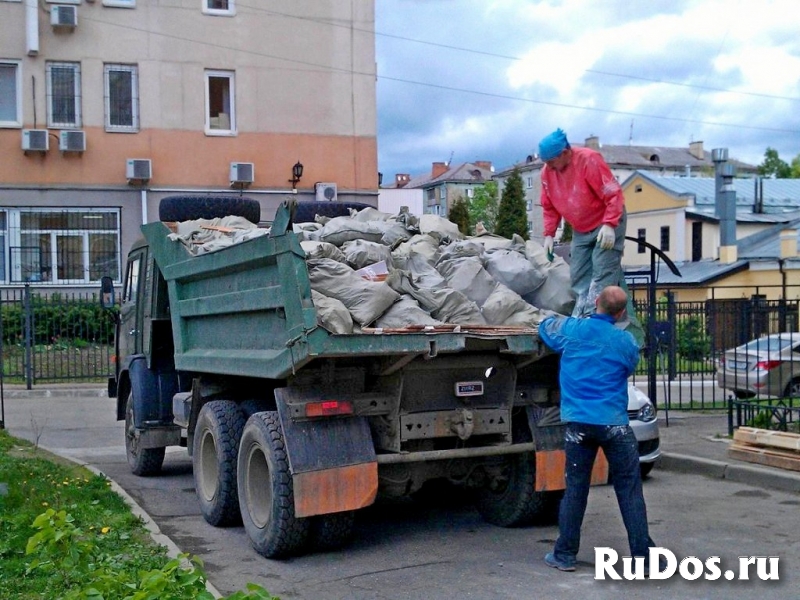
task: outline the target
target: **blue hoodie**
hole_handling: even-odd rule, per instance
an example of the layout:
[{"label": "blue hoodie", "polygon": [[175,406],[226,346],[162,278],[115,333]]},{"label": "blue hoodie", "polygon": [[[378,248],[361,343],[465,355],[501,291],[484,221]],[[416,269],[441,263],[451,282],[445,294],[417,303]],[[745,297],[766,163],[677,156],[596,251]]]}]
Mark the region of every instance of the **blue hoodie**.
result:
[{"label": "blue hoodie", "polygon": [[624,425],[629,423],[627,412],[628,399],[627,380],[634,371],[639,359],[639,347],[631,334],[614,326],[615,318],[604,314],[594,314],[587,318],[561,317],[549,317],[540,323],[539,330],[542,340],[553,350],[561,354],[560,380],[561,394],[561,421],[601,425]]}]

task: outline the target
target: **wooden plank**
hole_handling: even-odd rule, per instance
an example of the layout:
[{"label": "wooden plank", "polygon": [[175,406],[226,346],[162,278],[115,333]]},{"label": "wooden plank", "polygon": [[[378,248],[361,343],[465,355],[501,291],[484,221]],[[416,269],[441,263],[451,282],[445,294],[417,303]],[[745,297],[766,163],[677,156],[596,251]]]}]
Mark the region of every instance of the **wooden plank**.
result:
[{"label": "wooden plank", "polygon": [[201,225],[200,228],[206,230],[216,231],[224,233],[233,233],[240,230],[236,228],[224,226],[206,225]]},{"label": "wooden plank", "polygon": [[749,427],[741,427],[734,432],[733,439],[736,441],[758,446],[777,448],[796,451],[800,452],[800,435],[792,433],[779,431],[774,431]]},{"label": "wooden plank", "polygon": [[731,458],[757,464],[795,471],[800,471],[800,457],[792,453],[766,449],[734,443],[728,449],[728,454]]}]

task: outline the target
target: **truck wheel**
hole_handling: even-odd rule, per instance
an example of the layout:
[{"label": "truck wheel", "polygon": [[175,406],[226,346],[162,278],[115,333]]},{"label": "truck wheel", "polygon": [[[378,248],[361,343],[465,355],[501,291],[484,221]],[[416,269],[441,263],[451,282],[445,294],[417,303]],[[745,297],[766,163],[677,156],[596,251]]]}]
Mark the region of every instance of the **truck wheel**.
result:
[{"label": "truck wheel", "polygon": [[355,511],[344,512],[322,515],[311,517],[310,534],[312,544],[315,550],[322,551],[334,550],[342,547],[350,541],[353,531],[355,519]]},{"label": "truck wheel", "polygon": [[292,480],[277,411],[255,413],[248,420],[243,430],[238,457],[237,470],[238,490],[240,509],[244,526],[254,548],[258,553],[268,558],[281,558],[300,553],[305,547],[309,536],[310,520],[295,518]]},{"label": "truck wheel", "polygon": [[193,443],[193,472],[196,491],[202,514],[208,523],[214,526],[224,526],[240,524],[240,518],[236,474],[238,448],[245,422],[245,416],[233,401],[212,401],[204,404],[198,416]]},{"label": "truck wheel", "polygon": [[550,513],[552,494],[535,491],[535,456],[531,452],[508,457],[502,476],[476,492],[476,508],[486,522],[503,527],[517,527],[531,524],[539,517]]},{"label": "truck wheel", "polygon": [[161,469],[165,455],[165,448],[141,448],[136,433],[134,415],[134,400],[133,391],[131,390],[126,401],[125,422],[125,436],[126,454],[129,465],[133,474],[140,476],[150,476],[158,473]]},{"label": "truck wheel", "polygon": [[159,206],[159,221],[180,221],[200,219],[210,219],[232,215],[242,217],[255,224],[260,221],[261,209],[258,201],[248,198],[236,196],[168,196],[161,200]]}]

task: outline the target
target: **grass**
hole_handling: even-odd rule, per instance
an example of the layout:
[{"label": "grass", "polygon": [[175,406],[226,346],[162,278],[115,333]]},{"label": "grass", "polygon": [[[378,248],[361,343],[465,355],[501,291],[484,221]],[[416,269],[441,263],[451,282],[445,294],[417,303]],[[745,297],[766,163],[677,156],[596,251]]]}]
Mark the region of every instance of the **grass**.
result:
[{"label": "grass", "polygon": [[[106,381],[108,376],[114,371],[111,359],[113,352],[113,346],[98,344],[57,342],[49,345],[38,344],[32,347],[33,379],[35,383],[55,382],[67,380],[90,382]],[[3,374],[6,383],[25,383],[25,348],[21,345],[4,344],[3,349]]]},{"label": "grass", "polygon": [[[39,449],[0,430],[0,566],[0,597],[4,600],[90,600],[147,600],[160,599],[181,600],[209,600],[213,597],[205,588],[206,578],[199,560],[193,557],[190,563],[185,556],[170,560],[165,548],[154,543],[140,520],[132,514],[122,498],[112,490],[110,481],[84,468]],[[228,600],[279,600],[259,586],[248,584],[246,592],[239,591],[227,597]]]}]

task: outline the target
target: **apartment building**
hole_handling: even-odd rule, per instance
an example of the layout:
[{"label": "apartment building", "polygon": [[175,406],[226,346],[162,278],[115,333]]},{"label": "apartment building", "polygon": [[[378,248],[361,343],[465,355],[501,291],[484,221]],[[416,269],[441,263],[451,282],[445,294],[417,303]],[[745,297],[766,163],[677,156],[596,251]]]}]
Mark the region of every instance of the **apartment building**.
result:
[{"label": "apartment building", "polygon": [[376,81],[373,2],[325,0],[298,3],[269,0],[123,0],[0,0],[0,288],[26,284],[64,288],[94,287],[101,276],[121,277],[122,260],[144,222],[158,220],[158,203],[164,196],[238,194],[260,200],[262,221],[270,221],[276,208],[289,194],[301,200],[334,199],[377,204]]}]

